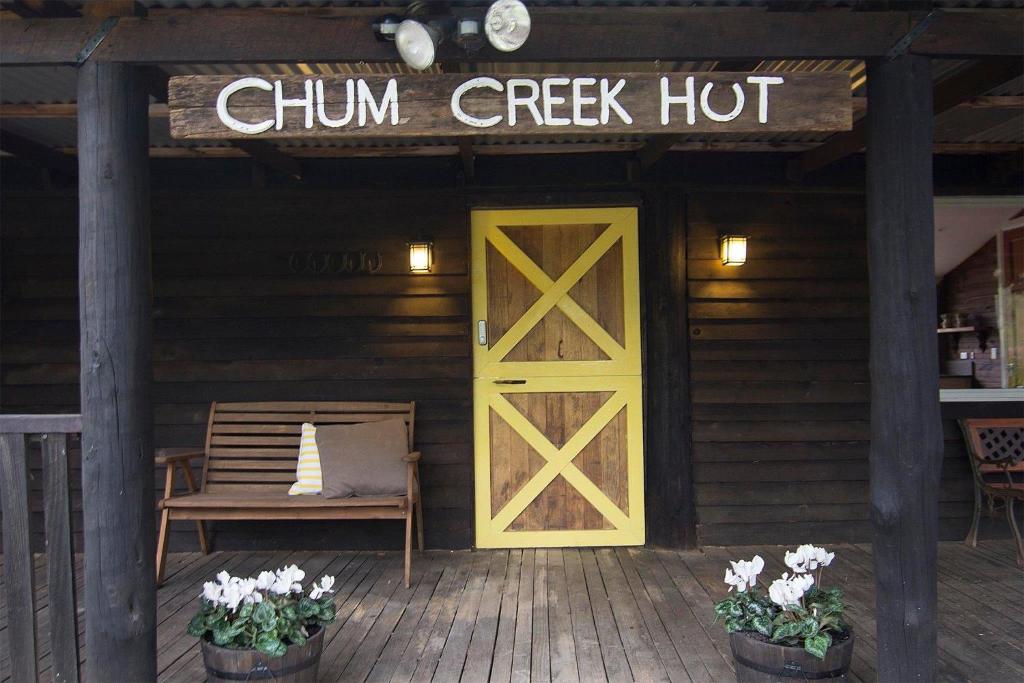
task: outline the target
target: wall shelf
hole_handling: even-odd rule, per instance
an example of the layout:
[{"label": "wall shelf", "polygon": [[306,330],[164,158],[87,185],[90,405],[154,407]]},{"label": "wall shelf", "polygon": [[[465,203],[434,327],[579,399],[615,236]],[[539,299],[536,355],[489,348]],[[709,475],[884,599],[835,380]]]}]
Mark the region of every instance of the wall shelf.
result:
[{"label": "wall shelf", "polygon": [[974,332],[976,328],[973,326],[965,326],[967,327],[943,328],[938,328],[936,332],[940,334],[959,333]]}]

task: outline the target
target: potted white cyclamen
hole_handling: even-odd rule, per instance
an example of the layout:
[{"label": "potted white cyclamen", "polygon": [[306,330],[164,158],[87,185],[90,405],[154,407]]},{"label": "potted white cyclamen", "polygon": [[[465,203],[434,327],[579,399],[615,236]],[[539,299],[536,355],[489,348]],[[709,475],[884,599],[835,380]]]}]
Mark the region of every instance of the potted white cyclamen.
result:
[{"label": "potted white cyclamen", "polygon": [[841,591],[838,587],[823,588],[821,584],[822,569],[831,564],[835,554],[811,545],[802,545],[794,552],[786,552],[784,560],[793,573],[784,573],[770,584],[766,593],[759,589],[757,580],[764,567],[763,557],[756,556],[750,560],[730,562],[732,568],[726,570],[725,581],[729,586],[730,595],[714,605],[716,620],[721,618],[730,637],[738,683],[761,683],[826,678],[833,681],[846,681],[852,655],[854,640],[852,628],[841,618],[845,608]]},{"label": "potted white cyclamen", "polygon": [[271,679],[299,683],[316,681],[325,627],[335,620],[335,605],[331,595],[335,577],[325,576],[309,586],[308,595],[301,583],[306,574],[294,564],[277,570],[261,572],[256,578],[231,577],[226,571],[219,572],[215,581],[205,582],[199,610],[187,627],[187,633],[200,639],[208,680],[214,681]]}]

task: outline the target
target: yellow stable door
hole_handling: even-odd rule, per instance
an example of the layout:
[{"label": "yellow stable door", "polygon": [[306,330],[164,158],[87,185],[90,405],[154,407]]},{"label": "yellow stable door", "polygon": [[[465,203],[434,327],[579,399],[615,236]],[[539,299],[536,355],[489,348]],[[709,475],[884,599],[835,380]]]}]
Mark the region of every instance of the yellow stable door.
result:
[{"label": "yellow stable door", "polygon": [[642,388],[639,298],[637,208],[606,208],[473,211],[472,218],[472,303],[474,323],[474,396],[476,544],[481,548],[634,545],[644,544]]}]

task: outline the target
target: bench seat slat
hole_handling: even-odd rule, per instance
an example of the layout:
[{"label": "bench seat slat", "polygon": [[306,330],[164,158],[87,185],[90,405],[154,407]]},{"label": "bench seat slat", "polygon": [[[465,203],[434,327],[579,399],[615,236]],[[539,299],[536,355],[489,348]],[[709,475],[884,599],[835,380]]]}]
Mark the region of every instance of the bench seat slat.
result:
[{"label": "bench seat slat", "polygon": [[212,493],[239,493],[250,496],[259,496],[264,494],[268,494],[272,495],[276,494],[287,495],[291,485],[287,483],[278,483],[270,482],[261,484],[247,483],[227,483],[213,482],[206,485],[205,492]]},{"label": "bench seat slat", "polygon": [[406,496],[375,497],[326,498],[316,495],[289,496],[285,494],[268,493],[257,495],[222,493],[196,493],[177,496],[163,500],[162,505],[169,508],[209,508],[213,507],[232,508],[288,508],[292,509],[311,508],[391,507],[405,507]]}]

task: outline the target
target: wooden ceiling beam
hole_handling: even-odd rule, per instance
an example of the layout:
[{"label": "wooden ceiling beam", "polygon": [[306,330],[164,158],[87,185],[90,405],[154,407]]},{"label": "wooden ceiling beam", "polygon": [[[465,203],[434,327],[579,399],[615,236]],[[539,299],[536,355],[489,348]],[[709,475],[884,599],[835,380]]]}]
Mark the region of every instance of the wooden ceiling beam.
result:
[{"label": "wooden ceiling beam", "polygon": [[[884,56],[927,15],[916,11],[859,12],[843,10],[800,12],[739,10],[730,8],[600,8],[535,7],[530,40],[516,53],[502,53],[488,47],[473,55],[447,42],[440,46],[437,59],[443,63],[482,61],[660,61],[769,59],[864,58]],[[212,9],[152,13],[147,18],[122,16],[97,47],[89,59],[141,63],[395,62],[398,58],[393,44],[377,40],[372,29],[374,13],[331,14],[249,11],[239,12]],[[1020,56],[1024,51],[1020,35],[1024,19],[1024,10],[985,9],[935,13],[908,47],[910,52],[935,57]],[[84,44],[100,33],[101,21],[93,17],[58,19],[29,19],[0,22],[0,65],[74,64]]]},{"label": "wooden ceiling beam", "polygon": [[[972,99],[980,94],[999,86],[1019,76],[1023,70],[1020,60],[979,60],[937,84],[934,93],[934,112],[936,116]],[[833,135],[821,145],[803,154],[794,162],[793,171],[797,176],[815,171],[850,155],[858,153],[866,147],[866,116],[855,122],[852,130]]]},{"label": "wooden ceiling beam", "polygon": [[0,128],[0,150],[19,158],[37,167],[59,171],[71,177],[77,177],[78,171],[78,162],[76,157],[54,149],[7,130]]},{"label": "wooden ceiling beam", "polygon": [[[289,158],[380,158],[459,156],[463,153],[459,145],[405,145],[398,147],[307,147],[287,150]],[[635,153],[639,148],[641,143],[531,143],[511,145],[483,145],[474,148],[474,156],[510,156],[599,153]],[[748,142],[685,142],[676,144],[674,151],[733,153],[789,153],[806,150],[810,143],[789,143],[779,144]],[[185,158],[200,159],[238,159],[250,156],[239,148],[225,145],[213,147],[151,147],[150,158],[177,159]],[[939,155],[966,155],[1019,154],[1024,152],[1024,143],[934,143],[933,153]],[[75,148],[60,148],[59,152],[69,155],[76,154]]]}]

